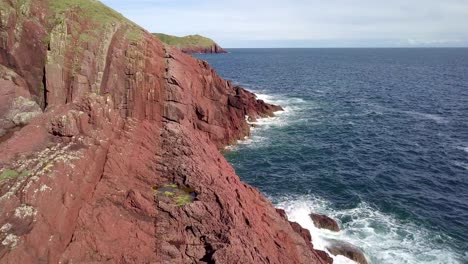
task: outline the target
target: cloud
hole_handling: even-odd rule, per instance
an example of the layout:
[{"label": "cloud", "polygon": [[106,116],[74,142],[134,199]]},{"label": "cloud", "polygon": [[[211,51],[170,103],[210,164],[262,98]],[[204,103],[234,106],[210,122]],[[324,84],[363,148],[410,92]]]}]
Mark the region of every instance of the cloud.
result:
[{"label": "cloud", "polygon": [[211,37],[226,47],[254,46],[263,45],[267,47],[280,45],[291,46],[297,45],[304,46],[313,46],[317,44],[324,46],[342,46],[346,45],[367,46],[370,42],[377,46],[425,46],[429,45],[444,46],[462,46],[468,44],[468,0],[448,0],[444,1],[424,0],[395,0],[391,1],[377,0],[331,0],[327,1],[315,0],[292,0],[288,1],[270,0],[240,0],[234,1],[208,0],[103,0],[107,4],[150,31],[181,35],[198,33]]}]

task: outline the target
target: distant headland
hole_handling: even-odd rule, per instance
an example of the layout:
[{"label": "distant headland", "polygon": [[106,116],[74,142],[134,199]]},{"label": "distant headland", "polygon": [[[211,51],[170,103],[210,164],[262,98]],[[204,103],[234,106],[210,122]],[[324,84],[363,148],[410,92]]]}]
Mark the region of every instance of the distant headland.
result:
[{"label": "distant headland", "polygon": [[180,37],[169,35],[161,33],[152,33],[159,39],[164,43],[176,47],[185,53],[227,53],[227,51],[220,47],[216,42],[209,38],[199,35],[191,35]]}]

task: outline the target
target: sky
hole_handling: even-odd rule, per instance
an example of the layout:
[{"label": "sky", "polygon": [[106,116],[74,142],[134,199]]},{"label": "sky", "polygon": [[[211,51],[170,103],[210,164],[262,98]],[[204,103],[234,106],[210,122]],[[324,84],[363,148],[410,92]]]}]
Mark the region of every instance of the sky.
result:
[{"label": "sky", "polygon": [[237,0],[233,1],[213,0],[101,0],[106,4],[124,15],[149,31],[181,36],[199,34],[212,38],[224,48],[256,48],[301,47],[468,47],[468,0]]}]

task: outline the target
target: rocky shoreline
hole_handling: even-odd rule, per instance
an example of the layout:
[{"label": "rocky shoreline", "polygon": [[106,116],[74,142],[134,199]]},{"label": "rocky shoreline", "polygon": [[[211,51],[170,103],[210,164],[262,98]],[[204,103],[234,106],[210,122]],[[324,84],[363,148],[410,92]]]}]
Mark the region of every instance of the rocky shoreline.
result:
[{"label": "rocky shoreline", "polygon": [[280,263],[329,263],[331,259],[323,252],[314,250],[301,228],[291,224],[277,212],[270,202],[254,188],[242,182],[221,154],[218,149],[250,134],[246,117],[254,118],[270,116],[280,108],[256,99],[255,95],[222,79],[208,64],[165,45],[148,33],[97,1],[88,1],[80,6],[70,2],[31,0],[15,5],[8,2],[1,6],[0,93],[2,141],[0,147],[0,263]]},{"label": "rocky shoreline", "polygon": [[289,222],[283,211],[277,209],[256,189],[242,182],[218,150],[250,134],[250,128],[246,119],[273,116],[281,107],[258,100],[254,94],[223,79],[206,63],[163,44],[153,36],[97,1],[86,1],[86,5],[75,5],[73,0],[64,6],[63,2],[31,0],[17,5],[7,3],[1,6],[0,93],[0,263],[332,263],[332,259],[324,252],[313,249],[309,232],[296,223]]}]

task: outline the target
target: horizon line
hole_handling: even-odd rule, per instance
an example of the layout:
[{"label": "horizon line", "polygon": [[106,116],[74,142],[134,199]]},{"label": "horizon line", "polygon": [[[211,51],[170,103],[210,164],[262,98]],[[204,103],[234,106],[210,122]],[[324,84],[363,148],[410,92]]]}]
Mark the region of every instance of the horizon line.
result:
[{"label": "horizon line", "polygon": [[444,47],[438,46],[430,46],[408,47],[374,47],[368,46],[370,47],[329,47],[323,46],[325,47],[227,47],[223,47],[223,49],[464,49],[468,48],[468,46],[442,46]]}]

